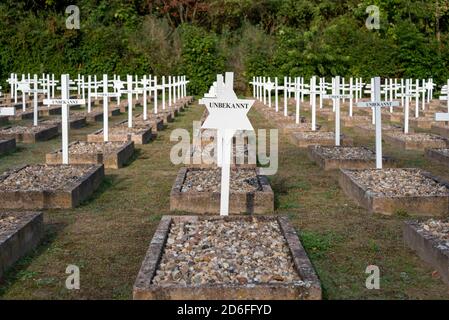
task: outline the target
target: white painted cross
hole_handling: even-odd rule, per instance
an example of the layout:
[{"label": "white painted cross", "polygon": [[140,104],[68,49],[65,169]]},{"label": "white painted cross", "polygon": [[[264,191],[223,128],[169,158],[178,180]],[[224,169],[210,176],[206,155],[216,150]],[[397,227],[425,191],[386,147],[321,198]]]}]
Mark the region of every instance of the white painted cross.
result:
[{"label": "white painted cross", "polygon": [[340,99],[348,99],[352,97],[353,96],[342,94],[340,94],[340,78],[338,75],[334,80],[334,85],[333,94],[330,95],[326,95],[322,98],[327,99],[331,99],[333,100],[333,104],[335,111],[335,145],[340,147],[341,143],[341,135],[340,114]]},{"label": "white painted cross", "polygon": [[376,139],[376,168],[381,170],[383,165],[382,160],[383,160],[382,149],[382,129],[381,108],[389,108],[399,106],[399,102],[393,101],[381,101],[380,77],[376,77],[373,81],[374,97],[374,101],[368,102],[360,102],[356,105],[359,107],[366,108],[370,108],[374,109],[375,116],[376,120],[375,119]]},{"label": "white painted cross", "polygon": [[[110,96],[111,97],[116,97],[122,93],[113,92],[109,92],[108,78],[108,74],[103,74],[103,82],[102,80],[103,88],[103,92],[99,93],[97,91],[96,96],[99,97],[103,97],[103,132],[104,142],[110,141],[109,140],[109,135],[108,131],[109,127],[108,123],[109,117],[109,105],[108,105]],[[95,84],[95,88],[97,87]]]},{"label": "white painted cross", "polygon": [[440,96],[439,99],[441,101],[447,101],[448,114],[449,112],[449,81],[448,79],[447,85],[442,87],[441,93],[446,95],[442,96]]},{"label": "white painted cross", "polygon": [[12,73],[11,72],[10,77],[7,81],[10,85],[11,90],[11,98],[14,98],[14,102],[17,103],[17,74]]},{"label": "white painted cross", "polygon": [[316,90],[316,76],[312,76],[311,80],[310,81],[310,92],[309,90],[310,97],[312,124],[311,123],[312,129],[312,131],[316,131],[316,94],[320,94],[320,101],[321,105],[320,105],[322,108],[322,98],[325,93],[326,93],[322,88],[321,83],[320,81],[320,86],[318,90]]},{"label": "white painted cross", "polygon": [[128,127],[131,128],[133,127],[133,94],[136,94],[143,93],[143,89],[139,88],[137,88],[133,89],[133,79],[132,75],[127,75],[127,89],[122,91],[122,93],[127,93],[128,95]]},{"label": "white painted cross", "polygon": [[447,86],[443,86],[442,90],[441,91],[442,94],[446,94],[446,96],[440,96],[439,99],[443,101],[447,101],[447,105],[448,109],[447,113],[436,113],[435,118],[436,121],[441,122],[449,122],[449,81],[448,79]]},{"label": "white painted cross", "polygon": [[30,84],[26,83],[22,85],[22,91],[28,93],[33,93],[33,126],[37,126],[38,124],[38,94],[41,93],[45,93],[45,90],[41,89],[38,89],[38,82],[37,75],[34,75],[33,81],[32,81],[34,85],[33,89],[31,89]]},{"label": "white painted cross", "polygon": [[264,88],[267,93],[268,97],[268,106],[271,110],[272,104],[272,91],[274,88],[274,84],[271,80],[271,78],[268,78],[268,83],[267,81],[264,85]]},{"label": "white painted cross", "polygon": [[405,85],[405,93],[402,95],[405,100],[404,113],[404,133],[407,134],[409,133],[409,122],[410,104],[410,99],[415,96],[411,91],[410,84],[411,86],[411,80],[407,79],[406,78]]},{"label": "white painted cross", "polygon": [[62,164],[69,164],[69,155],[68,151],[69,139],[69,109],[70,105],[76,105],[85,104],[85,99],[69,99],[69,87],[70,79],[68,74],[62,74],[61,77],[61,99],[44,99],[44,104],[49,105],[62,105],[62,120],[61,124],[62,134]]},{"label": "white painted cross", "polygon": [[22,73],[22,79],[21,81],[17,83],[17,89],[15,90],[22,91],[22,111],[25,112],[26,110],[26,94],[30,88],[29,81],[28,83],[25,79],[25,77]]},{"label": "white painted cross", "polygon": [[254,130],[247,116],[247,114],[255,101],[238,99],[233,89],[233,73],[226,73],[226,82],[223,81],[223,77],[218,74],[216,86],[216,97],[205,97],[200,100],[200,104],[206,105],[209,115],[202,126],[203,129],[217,129],[217,140],[221,140],[221,146],[222,150],[221,155],[222,158],[221,163],[222,170],[221,175],[221,188],[220,211],[220,216],[225,216],[229,215],[230,172],[230,166],[232,150],[232,139],[236,131],[241,130]]}]

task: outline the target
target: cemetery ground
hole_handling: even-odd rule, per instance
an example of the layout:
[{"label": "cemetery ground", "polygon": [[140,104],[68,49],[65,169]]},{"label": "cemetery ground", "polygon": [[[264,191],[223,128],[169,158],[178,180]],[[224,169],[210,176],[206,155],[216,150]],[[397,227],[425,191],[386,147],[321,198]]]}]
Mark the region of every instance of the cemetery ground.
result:
[{"label": "cemetery ground", "polygon": [[[101,187],[90,200],[74,210],[48,210],[45,215],[46,233],[43,243],[33,253],[22,259],[7,274],[0,286],[0,299],[131,299],[133,285],[150,242],[162,216],[172,214],[169,210],[170,191],[180,167],[172,165],[168,157],[173,144],[169,140],[171,130],[180,127],[192,130],[192,121],[200,119],[204,109],[195,102],[149,144],[137,146],[137,151],[132,161],[121,170],[106,170],[106,178]],[[309,160],[306,149],[301,149],[291,144],[287,136],[280,132],[279,167],[277,175],[269,178],[275,197],[275,214],[289,216],[322,282],[324,299],[448,299],[448,288],[420,258],[404,244],[402,236],[403,221],[410,219],[407,212],[397,212],[393,217],[369,213],[347,197],[338,185],[338,171],[325,171]],[[0,157],[0,173],[12,166],[28,163],[43,163],[47,153],[60,148],[59,138],[26,146],[19,143],[17,152]],[[384,143],[384,154],[395,158],[397,167],[418,167],[449,180],[446,166],[427,161],[422,151],[404,151]],[[81,274],[81,290],[68,291],[65,287],[65,269],[70,263],[79,266]],[[366,267],[373,264],[381,268],[381,290],[369,290],[365,288]],[[352,129],[342,128],[342,132],[353,138],[355,144],[374,148],[374,137],[356,135]],[[71,130],[71,140],[85,140],[86,135],[101,127],[100,123],[78,130]],[[273,128],[253,109],[248,115],[255,128]],[[111,124],[127,118],[125,114],[111,119]],[[302,112],[303,116],[310,118],[308,113]],[[326,123],[320,118],[320,124]]]}]

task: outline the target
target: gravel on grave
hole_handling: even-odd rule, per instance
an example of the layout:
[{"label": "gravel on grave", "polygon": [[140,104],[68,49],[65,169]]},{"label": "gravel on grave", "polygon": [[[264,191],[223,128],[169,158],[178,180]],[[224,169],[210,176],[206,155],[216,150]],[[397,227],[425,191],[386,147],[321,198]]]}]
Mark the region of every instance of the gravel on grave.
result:
[{"label": "gravel on grave", "polygon": [[426,133],[412,133],[406,134],[402,132],[398,132],[397,134],[396,132],[394,137],[400,139],[400,140],[411,141],[446,141],[447,139],[437,135]]},{"label": "gravel on grave", "polygon": [[[48,125],[58,125],[62,123],[62,119],[59,117],[60,118],[53,119],[49,119],[41,121],[41,124]],[[73,114],[70,114],[69,117],[69,121],[75,121],[80,120],[85,118],[85,116],[84,116],[77,113]]]},{"label": "gravel on grave", "polygon": [[443,241],[446,241],[446,246],[448,246],[449,248],[449,220],[443,220],[429,219],[429,220],[422,222],[419,223],[419,225],[423,230]]},{"label": "gravel on grave", "polygon": [[299,132],[294,134],[305,139],[312,138],[317,139],[315,138],[324,139],[335,139],[335,134],[334,132],[320,131],[312,131],[308,132]]},{"label": "gravel on grave", "polygon": [[[69,154],[94,154],[103,153],[101,154],[117,153],[119,149],[123,147],[125,143],[117,142],[88,142],[80,141],[69,146]],[[61,149],[58,153],[62,153]]]},{"label": "gravel on grave", "polygon": [[[382,124],[382,131],[401,131],[403,130],[402,127],[396,125]],[[360,125],[359,127],[364,129],[371,130],[376,130],[376,126],[372,124],[369,124],[365,125]]]},{"label": "gravel on grave", "polygon": [[116,126],[109,128],[109,132],[112,134],[124,135],[129,134],[141,134],[145,129],[141,127],[134,127],[130,128],[126,126],[124,126],[118,125],[120,126]]},{"label": "gravel on grave", "polygon": [[[210,169],[188,170],[182,187],[180,192],[187,192],[191,191],[202,192],[220,192],[221,188],[221,168],[212,168]],[[255,169],[237,168],[231,168],[230,185],[230,192],[254,192],[262,189],[258,179],[257,174]]]},{"label": "gravel on grave", "polygon": [[349,176],[361,185],[366,187],[367,191],[371,191],[377,195],[390,197],[401,196],[449,196],[449,189],[444,185],[424,176],[421,170],[417,169],[413,170],[407,169],[395,169],[385,169],[381,170],[373,169],[347,171]]},{"label": "gravel on grave", "polygon": [[449,149],[445,148],[443,149],[432,149],[435,151],[447,157],[449,157]]},{"label": "gravel on grave", "polygon": [[356,160],[375,160],[376,156],[374,152],[368,149],[361,147],[334,147],[318,146],[314,146],[315,152],[321,155],[327,159]]},{"label": "gravel on grave", "polygon": [[12,229],[21,221],[16,215],[12,215],[9,213],[1,213],[0,211],[0,236],[3,234],[9,233],[11,229]]},{"label": "gravel on grave", "polygon": [[276,220],[253,219],[232,221],[202,220],[194,222],[173,222],[163,255],[152,284],[161,285],[174,285],[234,284],[239,285],[266,283],[291,283],[302,282],[296,271],[285,239]]},{"label": "gravel on grave", "polygon": [[10,174],[7,178],[0,182],[0,191],[9,191],[30,190],[28,191],[54,190],[58,189],[66,185],[80,180],[88,171],[92,169],[93,165],[80,166],[60,165],[36,165],[31,165],[23,168],[17,172]]},{"label": "gravel on grave", "polygon": [[34,126],[14,126],[9,128],[1,129],[0,132],[6,134],[14,134],[33,133],[37,133],[41,131],[50,127],[51,127],[51,125],[41,124],[42,125]]}]

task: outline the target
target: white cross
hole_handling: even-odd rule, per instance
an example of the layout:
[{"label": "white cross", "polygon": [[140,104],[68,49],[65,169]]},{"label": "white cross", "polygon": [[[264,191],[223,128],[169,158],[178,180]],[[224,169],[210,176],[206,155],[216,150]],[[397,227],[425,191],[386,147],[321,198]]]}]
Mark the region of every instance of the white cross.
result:
[{"label": "white cross", "polygon": [[[110,96],[111,97],[117,97],[121,94],[119,93],[113,92],[109,92],[108,78],[108,74],[103,74],[103,82],[102,80],[103,88],[103,92],[99,93],[97,91],[96,96],[99,97],[103,97],[103,132],[104,142],[110,141],[109,140],[109,127],[108,123],[109,117],[109,108],[108,104]],[[95,84],[95,88],[97,87]]]},{"label": "white cross", "polygon": [[376,169],[382,169],[383,164],[382,163],[383,156],[382,155],[382,129],[381,108],[399,106],[399,102],[391,101],[392,102],[385,101],[381,101],[380,77],[376,77],[373,81],[374,97],[374,101],[370,102],[360,102],[356,105],[359,107],[366,108],[373,108],[375,113],[376,137]]},{"label": "white cross", "polygon": [[325,93],[322,90],[320,86],[319,90],[316,90],[316,76],[312,76],[311,80],[310,81],[310,92],[309,90],[310,97],[312,116],[312,131],[316,131],[316,94],[320,94],[320,100]]},{"label": "white cross", "polygon": [[447,101],[448,114],[449,112],[449,81],[448,79],[447,85],[442,87],[441,93],[446,95],[445,96],[441,96],[440,95],[439,100],[443,101]]},{"label": "white cross", "polygon": [[38,88],[38,82],[37,75],[34,75],[33,83],[35,88],[31,89],[28,83],[26,90],[27,93],[32,93],[34,94],[33,99],[33,126],[37,126],[38,124],[38,94],[41,93],[45,93],[45,90],[39,89]]},{"label": "white cross", "polygon": [[327,99],[331,99],[333,100],[333,104],[335,111],[335,145],[340,147],[341,143],[341,139],[340,118],[340,99],[350,98],[352,96],[348,95],[340,94],[340,78],[338,75],[334,80],[334,91],[332,95],[326,95],[322,98]]},{"label": "white cross", "polygon": [[69,164],[69,155],[68,151],[69,137],[69,109],[70,105],[77,105],[86,103],[84,99],[69,99],[69,87],[70,79],[68,74],[62,74],[61,77],[61,99],[44,99],[44,104],[49,105],[62,105],[62,121],[61,125],[62,129],[62,155],[63,153],[62,162],[64,164]]},{"label": "white cross", "polygon": [[127,93],[128,95],[128,127],[131,128],[133,127],[133,94],[136,94],[143,93],[143,89],[139,88],[137,88],[133,89],[133,79],[132,75],[127,75],[127,89],[122,91],[122,93]]},{"label": "white cross", "polygon": [[[225,216],[229,215],[229,200],[230,168],[232,149],[232,139],[236,131],[241,130],[254,130],[247,116],[248,112],[254,103],[254,100],[246,100],[238,99],[233,89],[233,73],[226,73],[226,82],[223,81],[223,76],[218,75],[216,86],[216,97],[205,96],[199,103],[206,105],[209,115],[201,128],[208,129],[217,129],[217,148],[222,148],[221,157],[221,188],[220,215]],[[221,141],[220,145],[218,141]]]}]

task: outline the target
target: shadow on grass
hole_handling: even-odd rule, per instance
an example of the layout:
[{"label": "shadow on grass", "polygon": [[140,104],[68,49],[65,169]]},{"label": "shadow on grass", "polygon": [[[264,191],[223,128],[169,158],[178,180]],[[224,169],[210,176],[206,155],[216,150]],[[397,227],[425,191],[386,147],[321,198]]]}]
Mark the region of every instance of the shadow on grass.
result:
[{"label": "shadow on grass", "polygon": [[22,279],[25,279],[29,277],[34,275],[34,273],[26,270],[31,264],[33,260],[40,256],[49,250],[57,235],[68,225],[64,223],[47,223],[45,226],[45,232],[42,240],[40,244],[36,248],[20,259],[5,273],[2,280],[0,280],[0,296],[4,295],[13,284]]},{"label": "shadow on grass", "polygon": [[128,161],[122,166],[125,168],[129,166],[135,161],[138,159],[143,159],[139,157],[142,155],[142,150],[140,149],[135,149],[134,153],[132,155]]},{"label": "shadow on grass", "polygon": [[87,199],[81,203],[79,207],[85,206],[90,204],[112,188],[114,186],[116,186],[122,181],[128,180],[125,178],[119,178],[119,175],[115,174],[109,174],[104,176],[104,178],[97,190],[95,190],[93,194]]},{"label": "shadow on grass", "polygon": [[274,193],[274,204],[275,210],[279,209],[281,205],[280,198],[281,195],[285,195],[288,194],[289,189],[287,181],[288,180],[284,177],[276,176],[272,177],[269,177],[270,184],[272,189]]}]

